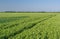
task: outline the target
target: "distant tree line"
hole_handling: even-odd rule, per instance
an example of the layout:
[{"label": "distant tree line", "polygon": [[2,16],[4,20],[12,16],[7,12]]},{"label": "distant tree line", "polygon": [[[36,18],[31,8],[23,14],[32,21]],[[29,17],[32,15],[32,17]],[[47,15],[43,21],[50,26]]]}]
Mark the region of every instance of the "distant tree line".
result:
[{"label": "distant tree line", "polygon": [[2,13],[60,13],[60,12],[52,12],[40,11],[35,12],[33,11],[5,11]]},{"label": "distant tree line", "polygon": [[5,11],[5,13],[47,13],[44,11],[35,12],[33,11]]},{"label": "distant tree line", "polygon": [[5,11],[3,12],[10,13],[16,13],[16,11]]}]

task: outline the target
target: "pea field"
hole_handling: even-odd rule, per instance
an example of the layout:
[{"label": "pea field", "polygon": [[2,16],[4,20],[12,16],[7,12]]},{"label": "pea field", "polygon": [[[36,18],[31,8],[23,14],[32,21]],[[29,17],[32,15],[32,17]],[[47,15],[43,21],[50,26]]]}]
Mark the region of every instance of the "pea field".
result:
[{"label": "pea field", "polygon": [[0,39],[60,39],[60,14],[58,13],[0,13]]}]

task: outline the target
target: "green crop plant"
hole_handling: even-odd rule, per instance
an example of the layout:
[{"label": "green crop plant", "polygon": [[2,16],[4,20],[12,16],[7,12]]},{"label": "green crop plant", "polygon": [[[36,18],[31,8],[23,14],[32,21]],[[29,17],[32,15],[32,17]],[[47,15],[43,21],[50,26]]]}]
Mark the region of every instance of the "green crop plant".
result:
[{"label": "green crop plant", "polygon": [[60,17],[59,19],[60,15],[59,13],[0,13],[0,39],[60,39]]}]

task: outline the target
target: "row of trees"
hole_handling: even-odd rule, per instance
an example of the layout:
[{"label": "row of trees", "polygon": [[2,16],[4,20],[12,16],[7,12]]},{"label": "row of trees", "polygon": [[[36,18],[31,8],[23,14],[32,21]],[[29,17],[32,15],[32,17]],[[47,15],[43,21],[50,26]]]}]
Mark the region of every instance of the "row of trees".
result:
[{"label": "row of trees", "polygon": [[35,12],[33,11],[4,11],[4,13],[60,13],[60,12],[52,12],[40,11]]}]

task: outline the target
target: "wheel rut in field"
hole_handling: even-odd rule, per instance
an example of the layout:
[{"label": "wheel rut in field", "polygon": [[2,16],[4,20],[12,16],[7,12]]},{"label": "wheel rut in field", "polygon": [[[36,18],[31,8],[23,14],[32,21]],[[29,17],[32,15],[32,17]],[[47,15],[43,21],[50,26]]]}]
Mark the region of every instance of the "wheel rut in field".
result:
[{"label": "wheel rut in field", "polygon": [[7,25],[2,25],[5,27],[0,27],[0,29],[6,29],[17,26],[20,24],[16,23],[15,24]]},{"label": "wheel rut in field", "polygon": [[29,18],[29,16],[22,16],[18,17],[1,17],[0,19],[0,23],[12,22],[12,21],[19,20],[23,18]]},{"label": "wheel rut in field", "polygon": [[3,39],[9,39],[7,38],[12,37],[18,34],[23,32],[25,30],[33,28],[33,27],[39,23],[40,23],[51,18],[56,16],[55,14],[54,16],[50,16],[42,20],[32,24],[30,25],[31,26],[25,27],[22,29],[9,35],[10,36],[6,36],[0,37]]},{"label": "wheel rut in field", "polygon": [[[18,23],[12,24],[9,25],[9,24],[4,24],[0,26],[0,29],[6,29],[9,28],[19,25]],[[13,20],[13,21],[16,21],[16,20],[21,20],[22,18],[30,18],[27,16],[24,17],[24,16],[21,16],[21,17],[11,17],[7,19],[10,19],[9,21]],[[7,18],[4,18],[5,20],[4,21],[7,21],[8,22],[8,21],[6,20]],[[3,18],[2,19],[3,19]],[[1,19],[0,20],[1,20]],[[2,20],[3,21],[3,20]]]}]

